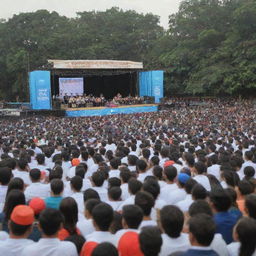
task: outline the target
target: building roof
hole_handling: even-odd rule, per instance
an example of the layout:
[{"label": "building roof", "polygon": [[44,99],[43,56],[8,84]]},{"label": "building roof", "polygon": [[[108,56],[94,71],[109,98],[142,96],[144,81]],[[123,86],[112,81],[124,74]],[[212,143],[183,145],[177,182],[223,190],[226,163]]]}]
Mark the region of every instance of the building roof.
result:
[{"label": "building roof", "polygon": [[48,60],[48,63],[51,64],[53,69],[104,69],[129,69],[133,70],[138,69],[143,69],[143,63],[141,62],[126,61],[112,60]]}]

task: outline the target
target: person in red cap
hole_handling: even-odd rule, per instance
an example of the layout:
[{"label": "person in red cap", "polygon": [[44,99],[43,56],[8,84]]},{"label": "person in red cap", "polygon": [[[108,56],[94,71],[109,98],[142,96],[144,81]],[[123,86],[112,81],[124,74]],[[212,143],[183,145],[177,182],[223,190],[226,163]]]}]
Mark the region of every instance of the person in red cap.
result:
[{"label": "person in red cap", "polygon": [[143,217],[143,212],[139,206],[135,205],[127,205],[123,207],[122,218],[122,224],[124,229],[118,231],[115,235],[119,240],[117,244],[118,244],[118,248],[119,254],[121,256],[143,256],[143,254],[140,249],[139,239],[138,234],[139,230],[138,229],[142,221]]},{"label": "person in red cap", "polygon": [[16,256],[20,255],[21,251],[28,246],[35,243],[31,239],[27,239],[32,230],[32,225],[34,221],[34,212],[32,208],[28,206],[24,205],[17,205],[13,210],[10,218],[9,225],[9,238],[1,243],[0,246],[0,255],[11,256]]},{"label": "person in red cap", "polygon": [[72,242],[66,241],[61,241],[57,238],[58,234],[63,222],[63,217],[59,210],[53,209],[45,209],[40,213],[39,220],[39,227],[42,232],[42,238],[38,242],[28,246],[24,248],[23,252],[20,252],[19,256],[50,256],[48,255],[55,256],[78,256],[78,254],[75,246]]},{"label": "person in red cap", "polygon": [[37,197],[30,200],[29,205],[34,211],[36,221],[34,222],[33,229],[29,237],[29,239],[30,239],[36,242],[41,238],[41,232],[38,227],[38,220],[40,212],[42,212],[46,207],[44,200],[40,198]]}]

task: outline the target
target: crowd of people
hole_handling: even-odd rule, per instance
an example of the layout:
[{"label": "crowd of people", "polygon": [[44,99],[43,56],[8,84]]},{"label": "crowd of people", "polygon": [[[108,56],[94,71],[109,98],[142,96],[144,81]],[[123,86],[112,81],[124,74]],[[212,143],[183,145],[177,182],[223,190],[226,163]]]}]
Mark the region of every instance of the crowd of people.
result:
[{"label": "crowd of people", "polygon": [[53,97],[53,100],[65,105],[69,107],[70,108],[75,108],[94,107],[109,106],[113,105],[117,106],[122,105],[130,105],[143,104],[144,102],[144,98],[142,97],[134,96],[136,97],[131,96],[123,97],[119,92],[114,98],[110,100],[105,98],[102,94],[98,97],[97,96],[89,95],[83,94],[85,95],[66,95],[62,98],[61,99],[58,95]]},{"label": "crowd of people", "polygon": [[171,255],[190,256],[256,256],[256,250],[256,115],[254,100],[230,99],[228,101],[216,99],[203,106],[190,106],[184,104],[166,111],[121,115],[69,118],[51,117],[36,117],[1,119],[0,131],[0,255],[11,256],[56,255],[79,256],[167,256]]}]

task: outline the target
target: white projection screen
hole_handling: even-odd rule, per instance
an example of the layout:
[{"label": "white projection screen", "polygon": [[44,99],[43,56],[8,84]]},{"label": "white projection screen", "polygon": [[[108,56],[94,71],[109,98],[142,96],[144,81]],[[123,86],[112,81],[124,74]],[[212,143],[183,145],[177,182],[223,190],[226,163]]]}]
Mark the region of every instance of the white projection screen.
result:
[{"label": "white projection screen", "polygon": [[84,83],[83,78],[59,78],[59,94],[62,98],[63,97],[66,95],[70,96],[71,95],[75,96],[76,95],[83,95],[84,91]]}]

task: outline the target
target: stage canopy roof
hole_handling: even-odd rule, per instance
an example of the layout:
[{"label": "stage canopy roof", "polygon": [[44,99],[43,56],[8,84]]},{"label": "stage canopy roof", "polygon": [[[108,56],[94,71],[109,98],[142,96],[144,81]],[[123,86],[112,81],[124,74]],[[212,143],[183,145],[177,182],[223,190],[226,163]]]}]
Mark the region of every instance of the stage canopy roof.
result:
[{"label": "stage canopy roof", "polygon": [[134,70],[143,69],[143,63],[141,62],[126,61],[112,60],[48,60],[48,63],[51,65],[52,69],[70,69],[68,70],[76,69],[97,70],[95,69],[104,70],[112,70],[117,69],[122,70]]}]

